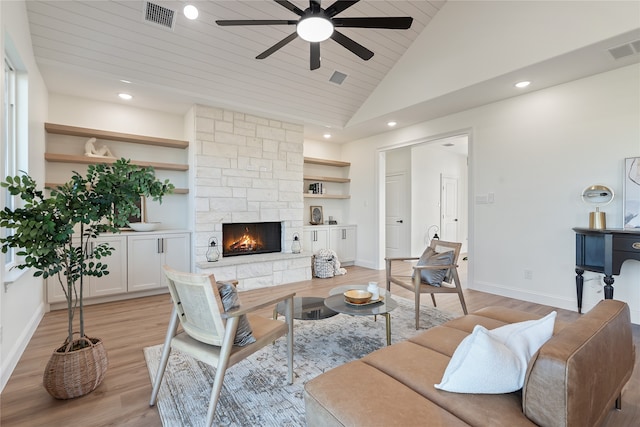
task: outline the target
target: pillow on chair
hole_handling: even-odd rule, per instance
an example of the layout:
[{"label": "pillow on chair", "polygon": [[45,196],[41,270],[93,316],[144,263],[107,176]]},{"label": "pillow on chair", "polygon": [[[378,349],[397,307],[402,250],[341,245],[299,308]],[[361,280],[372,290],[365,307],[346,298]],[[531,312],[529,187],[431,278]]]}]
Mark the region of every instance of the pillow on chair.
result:
[{"label": "pillow on chair", "polygon": [[[225,312],[233,309],[239,307],[240,304],[236,288],[231,282],[217,282],[218,291],[220,295]],[[246,315],[240,315],[239,321],[234,341],[234,345],[239,346],[244,346],[256,342],[255,338],[252,334],[252,329]]]},{"label": "pillow on chair", "polygon": [[[428,266],[449,265],[453,263],[454,251],[448,251],[439,253],[430,247],[428,247],[423,253],[417,263],[417,266]],[[440,287],[442,282],[445,278],[448,269],[435,270],[427,269],[420,270],[421,280],[433,286]]]}]

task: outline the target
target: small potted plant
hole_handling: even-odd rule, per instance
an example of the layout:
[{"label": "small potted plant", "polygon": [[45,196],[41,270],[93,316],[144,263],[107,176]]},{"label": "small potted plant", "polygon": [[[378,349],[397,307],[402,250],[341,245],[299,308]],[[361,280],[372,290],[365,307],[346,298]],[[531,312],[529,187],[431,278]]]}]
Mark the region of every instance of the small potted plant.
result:
[{"label": "small potted plant", "polygon": [[[114,249],[106,243],[90,245],[91,241],[103,233],[116,232],[127,223],[129,216],[140,214],[137,203],[142,195],[161,202],[163,195],[170,193],[174,187],[168,180],[161,181],[156,178],[153,168],[132,165],[129,160],[121,159],[114,163],[89,165],[85,177],[74,171],[69,182],[48,190],[49,194],[37,189],[36,183],[29,175],[9,176],[1,184],[11,195],[20,197],[24,204],[12,210],[7,208],[0,212],[0,226],[9,230],[5,238],[0,238],[3,253],[14,247],[19,257],[17,268],[34,268],[34,276],[57,280],[65,293],[68,316],[68,328],[64,344],[55,350],[44,372],[44,386],[51,395],[60,399],[79,397],[92,391],[101,383],[107,368],[106,351],[101,340],[85,335],[83,301],[85,276],[100,277],[109,273],[108,266],[100,260],[110,255]],[[73,331],[77,314],[78,332]]]}]

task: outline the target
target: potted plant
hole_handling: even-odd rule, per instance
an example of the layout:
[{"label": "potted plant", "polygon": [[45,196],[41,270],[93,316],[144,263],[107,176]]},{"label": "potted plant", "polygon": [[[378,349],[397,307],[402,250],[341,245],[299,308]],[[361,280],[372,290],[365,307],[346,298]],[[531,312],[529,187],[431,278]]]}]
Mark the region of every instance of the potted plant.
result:
[{"label": "potted plant", "polygon": [[[85,177],[74,171],[70,181],[55,188],[48,188],[49,196],[36,188],[36,183],[29,175],[9,176],[0,185],[6,188],[11,195],[21,197],[23,205],[12,210],[7,208],[0,212],[0,226],[8,229],[6,237],[0,239],[4,254],[10,248],[15,248],[20,259],[16,268],[34,268],[36,277],[51,278],[58,281],[65,294],[68,314],[68,328],[64,344],[53,353],[44,374],[44,386],[52,396],[62,399],[78,397],[91,392],[101,383],[107,368],[106,352],[100,339],[88,337],[85,333],[83,303],[85,276],[99,277],[109,274],[108,267],[102,260],[115,250],[106,243],[90,245],[93,239],[106,232],[119,232],[119,228],[126,225],[130,216],[140,214],[137,204],[142,195],[161,202],[162,196],[172,191],[174,187],[167,179],[163,182],[157,179],[153,168],[132,165],[129,160],[121,159],[114,163],[89,165]],[[73,332],[77,314],[78,332]]]}]

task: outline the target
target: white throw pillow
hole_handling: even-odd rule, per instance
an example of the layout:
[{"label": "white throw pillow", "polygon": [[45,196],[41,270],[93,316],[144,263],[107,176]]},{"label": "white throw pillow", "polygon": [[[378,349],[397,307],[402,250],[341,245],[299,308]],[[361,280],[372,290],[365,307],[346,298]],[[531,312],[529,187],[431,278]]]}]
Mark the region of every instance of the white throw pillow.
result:
[{"label": "white throw pillow", "polygon": [[521,389],[523,385],[528,363],[533,355],[552,335],[557,312],[553,312],[541,319],[515,323],[491,330],[479,325],[475,326],[473,332],[462,341],[454,353],[445,371],[441,383],[434,386],[438,389],[452,392],[465,393],[499,394],[512,392]]}]

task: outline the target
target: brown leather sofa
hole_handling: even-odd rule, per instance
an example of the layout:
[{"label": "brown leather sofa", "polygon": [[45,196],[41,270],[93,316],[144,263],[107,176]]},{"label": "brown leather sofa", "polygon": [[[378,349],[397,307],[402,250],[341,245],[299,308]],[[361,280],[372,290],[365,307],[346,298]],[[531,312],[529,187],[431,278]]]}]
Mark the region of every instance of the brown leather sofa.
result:
[{"label": "brown leather sofa", "polygon": [[451,393],[434,388],[441,380],[448,363],[459,343],[479,324],[491,329],[510,323],[540,318],[532,314],[499,307],[489,307],[420,333],[412,339],[383,348],[364,357],[331,370],[305,384],[306,419],[308,426],[468,426],[596,426],[602,423],[610,410],[620,403],[621,393],[633,370],[635,357],[628,305],[617,300],[603,300],[575,322],[567,323],[556,321],[553,337],[543,345],[530,361],[522,390],[506,394],[471,394]]}]

